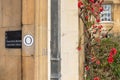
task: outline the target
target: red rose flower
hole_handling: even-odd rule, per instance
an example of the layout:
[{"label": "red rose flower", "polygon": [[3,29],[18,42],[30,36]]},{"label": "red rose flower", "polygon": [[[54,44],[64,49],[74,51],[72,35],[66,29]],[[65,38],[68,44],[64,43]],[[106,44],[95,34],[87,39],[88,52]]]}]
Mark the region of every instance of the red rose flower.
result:
[{"label": "red rose flower", "polygon": [[80,51],[81,49],[81,47],[77,47],[77,50]]},{"label": "red rose flower", "polygon": [[117,51],[115,48],[112,48],[110,52],[114,54],[112,55],[116,55]]},{"label": "red rose flower", "polygon": [[111,64],[112,63],[113,63],[114,60],[113,57],[109,56],[107,60],[109,61],[107,62]]},{"label": "red rose flower", "polygon": [[100,65],[100,61],[98,59],[96,62],[97,65]]},{"label": "red rose flower", "polygon": [[109,53],[109,57],[113,57],[114,54],[111,52]]},{"label": "red rose flower", "polygon": [[94,3],[94,0],[88,0],[93,3]]},{"label": "red rose flower", "polygon": [[84,5],[83,4],[80,0],[78,3],[78,8],[80,8]]},{"label": "red rose flower", "polygon": [[89,17],[87,16],[85,16],[85,18],[87,21]]},{"label": "red rose flower", "polygon": [[104,27],[101,25],[97,27],[100,29]]},{"label": "red rose flower", "polygon": [[91,11],[93,14],[94,12],[94,8],[92,6]]},{"label": "red rose flower", "polygon": [[103,11],[103,7],[100,7],[99,10],[101,13]]},{"label": "red rose flower", "polygon": [[92,80],[100,80],[100,78],[98,77],[96,77]]},{"label": "red rose flower", "polygon": [[100,20],[101,19],[96,19],[96,23],[97,21],[99,24]]},{"label": "red rose flower", "polygon": [[89,66],[86,66],[85,69],[87,71],[90,69]]},{"label": "red rose flower", "polygon": [[93,24],[92,28],[96,28],[98,26],[94,25]]}]

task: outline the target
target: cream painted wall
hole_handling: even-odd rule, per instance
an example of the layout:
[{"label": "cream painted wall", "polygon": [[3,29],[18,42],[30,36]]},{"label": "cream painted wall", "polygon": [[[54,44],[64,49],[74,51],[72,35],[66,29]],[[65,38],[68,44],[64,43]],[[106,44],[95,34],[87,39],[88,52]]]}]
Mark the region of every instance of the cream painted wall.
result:
[{"label": "cream painted wall", "polygon": [[62,57],[61,64],[61,80],[78,80],[78,76],[79,78],[78,73],[79,73],[78,66],[78,53],[76,49],[78,41],[78,15],[77,0],[61,0],[61,59]]}]

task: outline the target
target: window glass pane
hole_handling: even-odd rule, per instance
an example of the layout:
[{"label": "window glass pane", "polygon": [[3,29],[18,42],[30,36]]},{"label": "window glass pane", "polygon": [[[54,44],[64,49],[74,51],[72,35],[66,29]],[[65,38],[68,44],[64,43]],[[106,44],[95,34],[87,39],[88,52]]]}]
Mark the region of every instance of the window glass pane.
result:
[{"label": "window glass pane", "polygon": [[58,75],[60,72],[60,61],[51,60],[51,74],[54,76],[58,76]]},{"label": "window glass pane", "polygon": [[104,9],[103,13],[102,11],[100,15],[100,20],[103,21],[111,21],[112,20],[111,17],[112,19],[111,15],[112,17],[111,12],[111,5],[109,4],[105,4],[107,5],[102,5]]},{"label": "window glass pane", "polygon": [[58,41],[59,37],[59,27],[58,29],[59,25],[59,16],[58,9],[59,11],[58,7],[59,9],[58,4],[58,0],[51,0],[51,57],[53,58],[57,58],[59,56],[58,53],[58,45],[59,47],[58,43],[59,39]]},{"label": "window glass pane", "polygon": [[50,79],[53,80],[58,80],[60,79],[54,78]]}]

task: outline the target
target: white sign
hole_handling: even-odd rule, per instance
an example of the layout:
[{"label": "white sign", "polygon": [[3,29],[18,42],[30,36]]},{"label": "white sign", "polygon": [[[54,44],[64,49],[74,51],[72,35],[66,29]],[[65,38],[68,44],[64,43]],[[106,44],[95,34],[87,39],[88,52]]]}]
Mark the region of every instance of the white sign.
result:
[{"label": "white sign", "polygon": [[33,37],[30,35],[26,35],[24,38],[24,44],[27,46],[32,46],[32,45],[34,41]]}]

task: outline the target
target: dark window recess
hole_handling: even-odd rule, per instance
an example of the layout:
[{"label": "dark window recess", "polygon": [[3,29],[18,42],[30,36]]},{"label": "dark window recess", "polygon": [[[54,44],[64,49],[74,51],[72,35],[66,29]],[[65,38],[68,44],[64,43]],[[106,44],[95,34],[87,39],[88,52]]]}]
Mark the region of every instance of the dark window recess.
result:
[{"label": "dark window recess", "polygon": [[6,31],[5,34],[5,47],[8,48],[21,48],[22,46],[22,34],[21,30],[16,30],[18,31]]},{"label": "dark window recess", "polygon": [[60,51],[60,17],[59,19],[60,15],[59,12],[60,14],[59,10],[60,12],[60,0],[51,0],[51,80],[60,80],[61,76],[61,66]]},{"label": "dark window recess", "polygon": [[59,61],[55,60],[51,60],[51,78],[59,78],[60,76],[60,61],[58,60]]},{"label": "dark window recess", "polygon": [[51,77],[51,80],[61,80],[57,78],[52,79]]}]

